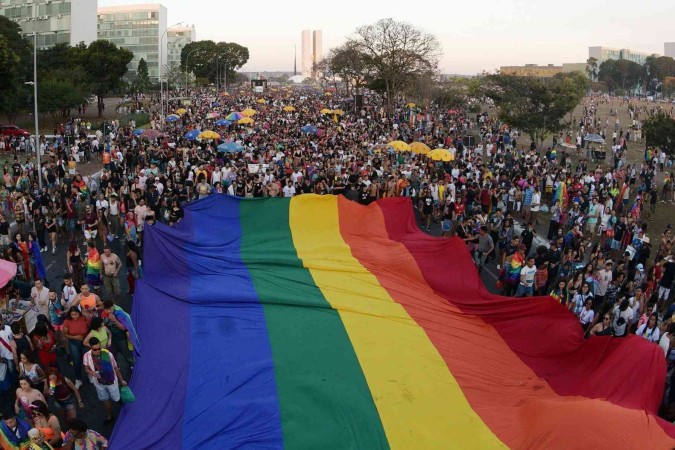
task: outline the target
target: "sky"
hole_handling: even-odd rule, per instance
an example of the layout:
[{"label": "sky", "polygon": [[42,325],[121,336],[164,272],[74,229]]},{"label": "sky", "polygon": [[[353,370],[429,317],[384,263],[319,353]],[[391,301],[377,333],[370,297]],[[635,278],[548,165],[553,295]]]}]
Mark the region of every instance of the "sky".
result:
[{"label": "sky", "polygon": [[[675,41],[675,28],[671,25],[675,14],[675,3],[661,0],[594,2],[587,0],[567,0],[552,2],[537,0],[489,0],[456,2],[429,0],[423,3],[395,0],[376,2],[360,0],[344,0],[337,2],[321,2],[314,0],[293,0],[289,1],[267,0],[232,2],[220,0],[163,0],[161,4],[168,8],[168,25],[183,21],[195,25],[198,40],[210,39],[215,41],[236,42],[249,48],[250,58],[241,71],[292,71],[295,44],[300,68],[302,29],[322,30],[324,55],[333,47],[340,45],[360,26],[373,23],[382,18],[391,18],[409,23],[436,36],[441,44],[443,53],[438,65],[442,73],[473,75],[484,70],[493,71],[503,65],[579,63],[587,60],[589,46],[606,46],[663,54],[663,43]],[[99,6],[106,6],[143,3],[138,0],[98,0]]]}]

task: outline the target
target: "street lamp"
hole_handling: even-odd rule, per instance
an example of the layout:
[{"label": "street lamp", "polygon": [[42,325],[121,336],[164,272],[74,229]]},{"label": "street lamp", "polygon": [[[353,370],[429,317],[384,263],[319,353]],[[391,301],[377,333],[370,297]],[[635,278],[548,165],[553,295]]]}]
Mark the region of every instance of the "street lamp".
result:
[{"label": "street lamp", "polygon": [[186,72],[186,81],[185,96],[187,99],[188,95],[188,87],[189,81],[188,83],[189,71],[189,58],[191,54],[199,50],[200,49],[195,48],[186,55],[186,62],[185,66]]},{"label": "street lamp", "polygon": [[180,25],[185,25],[185,22],[179,22],[170,26],[165,30],[160,38],[160,53],[159,58],[160,60],[158,65],[159,71],[160,90],[161,110],[161,119],[163,122],[165,113],[164,106],[164,99],[162,79],[162,56],[165,49],[163,45],[163,40],[166,35],[170,29]]},{"label": "street lamp", "polygon": [[37,19],[38,5],[36,0],[33,5],[33,38],[34,36],[33,45],[33,81],[25,84],[33,84],[34,106],[34,123],[35,127],[34,144],[36,153],[38,174],[38,180],[40,191],[42,188],[43,183],[41,158],[39,144],[39,138],[38,105],[38,93],[37,70]]}]

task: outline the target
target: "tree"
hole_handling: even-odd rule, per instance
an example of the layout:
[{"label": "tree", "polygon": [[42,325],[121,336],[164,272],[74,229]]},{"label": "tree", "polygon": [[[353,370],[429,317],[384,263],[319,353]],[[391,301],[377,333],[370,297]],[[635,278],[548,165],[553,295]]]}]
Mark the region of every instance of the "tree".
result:
[{"label": "tree", "polygon": [[24,82],[33,79],[32,70],[31,45],[20,33],[20,26],[4,16],[0,16],[0,66],[2,70],[2,76],[0,76],[0,111],[7,116],[8,121],[14,122],[19,110],[26,102],[28,98]]},{"label": "tree", "polygon": [[675,149],[675,120],[661,110],[658,113],[650,117],[644,122],[643,126],[647,146],[659,147],[669,154],[673,154]]},{"label": "tree", "polygon": [[598,80],[606,84],[611,92],[618,89],[627,90],[632,90],[640,83],[644,76],[643,67],[635,62],[621,59],[622,60],[607,60],[600,64],[599,69]]},{"label": "tree", "polygon": [[[181,70],[192,72],[197,78],[206,78],[215,83],[218,75],[220,79],[226,78],[227,83],[235,77],[235,71],[241,68],[249,59],[249,49],[236,43],[230,43],[222,42],[216,43],[210,40],[190,42],[182,48],[181,55]],[[223,71],[227,75],[223,78]]]},{"label": "tree", "polygon": [[562,131],[566,125],[564,117],[576,107],[587,91],[589,84],[588,78],[579,72],[557,74],[553,77],[544,79],[532,77],[523,77],[499,74],[493,74],[486,77],[485,94],[494,100],[495,104],[499,109],[499,119],[527,133],[534,142],[538,142],[541,147],[547,135]]},{"label": "tree", "polygon": [[383,81],[387,95],[388,107],[391,111],[393,101],[405,87],[409,85],[416,76],[435,69],[440,55],[440,44],[434,35],[426,33],[405,22],[398,22],[390,18],[380,20],[374,24],[361,27],[357,29],[354,36],[348,40],[348,44],[358,51],[362,56],[365,64],[370,67],[375,77]]},{"label": "tree", "polygon": [[597,81],[598,73],[598,62],[597,58],[593,57],[589,57],[587,60],[586,71],[591,81]]},{"label": "tree", "polygon": [[52,78],[48,78],[39,81],[38,98],[41,112],[48,113],[55,123],[58,116],[62,117],[65,116],[70,109],[78,107],[86,102],[86,96],[71,80],[61,80]]},{"label": "tree", "polygon": [[345,85],[348,95],[352,87],[357,93],[371,77],[372,73],[371,69],[366,62],[365,56],[352,44],[348,42],[342,46],[331,49],[327,59],[327,63],[331,71],[341,79]]},{"label": "tree", "polygon": [[144,58],[141,58],[138,64],[136,74],[137,72],[137,76],[136,85],[139,91],[144,93],[150,89],[151,85],[147,63]]},{"label": "tree", "polygon": [[71,48],[68,56],[72,62],[85,70],[92,91],[97,97],[98,116],[101,117],[104,106],[103,98],[122,86],[122,79],[127,72],[127,66],[133,58],[133,53],[126,49],[119,48],[112,42],[105,40],[98,40],[91,43],[88,47],[83,43]]},{"label": "tree", "polygon": [[662,87],[662,92],[664,96],[668,97],[672,96],[675,91],[675,77],[667,77],[664,81]]}]

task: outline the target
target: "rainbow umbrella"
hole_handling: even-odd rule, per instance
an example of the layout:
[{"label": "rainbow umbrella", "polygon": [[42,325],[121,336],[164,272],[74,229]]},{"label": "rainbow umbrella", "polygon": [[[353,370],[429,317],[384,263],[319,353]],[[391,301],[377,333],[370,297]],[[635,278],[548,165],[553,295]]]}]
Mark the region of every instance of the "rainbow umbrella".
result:
[{"label": "rainbow umbrella", "polygon": [[226,116],[225,119],[233,122],[241,119],[245,116],[242,113],[238,112],[235,111]]}]

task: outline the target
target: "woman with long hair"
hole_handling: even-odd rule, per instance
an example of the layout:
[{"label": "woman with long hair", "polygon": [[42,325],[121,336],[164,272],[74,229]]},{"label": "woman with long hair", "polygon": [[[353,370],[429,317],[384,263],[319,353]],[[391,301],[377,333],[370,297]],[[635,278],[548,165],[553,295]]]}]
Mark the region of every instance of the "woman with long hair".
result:
[{"label": "woman with long hair", "polygon": [[48,326],[47,322],[42,321],[38,321],[35,326],[31,334],[32,342],[34,347],[38,353],[38,358],[41,364],[44,369],[51,367],[56,366],[57,355],[56,354],[56,347],[57,341],[54,333]]},{"label": "woman with long hair", "polygon": [[84,406],[79,390],[76,386],[70,379],[65,377],[55,368],[51,368],[48,373],[48,379],[47,377],[48,387],[47,394],[53,397],[54,401],[62,411],[67,419],[71,419],[76,417],[76,402],[82,409]]},{"label": "woman with long hair", "polygon": [[42,433],[49,444],[54,448],[60,448],[62,443],[61,432],[61,427],[58,419],[48,408],[47,403],[41,400],[36,400],[31,403],[34,427]]},{"label": "woman with long hair", "polygon": [[68,271],[72,276],[74,286],[80,287],[84,284],[83,270],[84,262],[79,246],[77,244],[76,240],[71,240],[66,254]]},{"label": "woman with long hair", "polygon": [[32,421],[33,418],[31,405],[33,401],[40,400],[44,402],[45,398],[41,392],[33,388],[28,377],[23,377],[19,379],[19,386],[16,390],[15,413],[22,419]]},{"label": "woman with long hair", "polygon": [[11,246],[15,249],[22,259],[22,263],[21,267],[25,281],[30,281],[31,277],[30,255],[29,250],[28,242],[25,241],[21,233],[17,233],[14,238],[14,241]]},{"label": "woman with long hair", "polygon": [[19,363],[19,373],[20,377],[26,377],[30,379],[32,387],[42,392],[44,389],[44,383],[46,376],[44,371],[33,359],[32,355],[28,352],[24,352],[19,355],[20,360]]},{"label": "woman with long hair", "polygon": [[658,316],[655,312],[650,314],[648,321],[639,327],[636,332],[636,335],[644,338],[651,342],[658,344],[660,339],[660,330],[658,324]]}]

